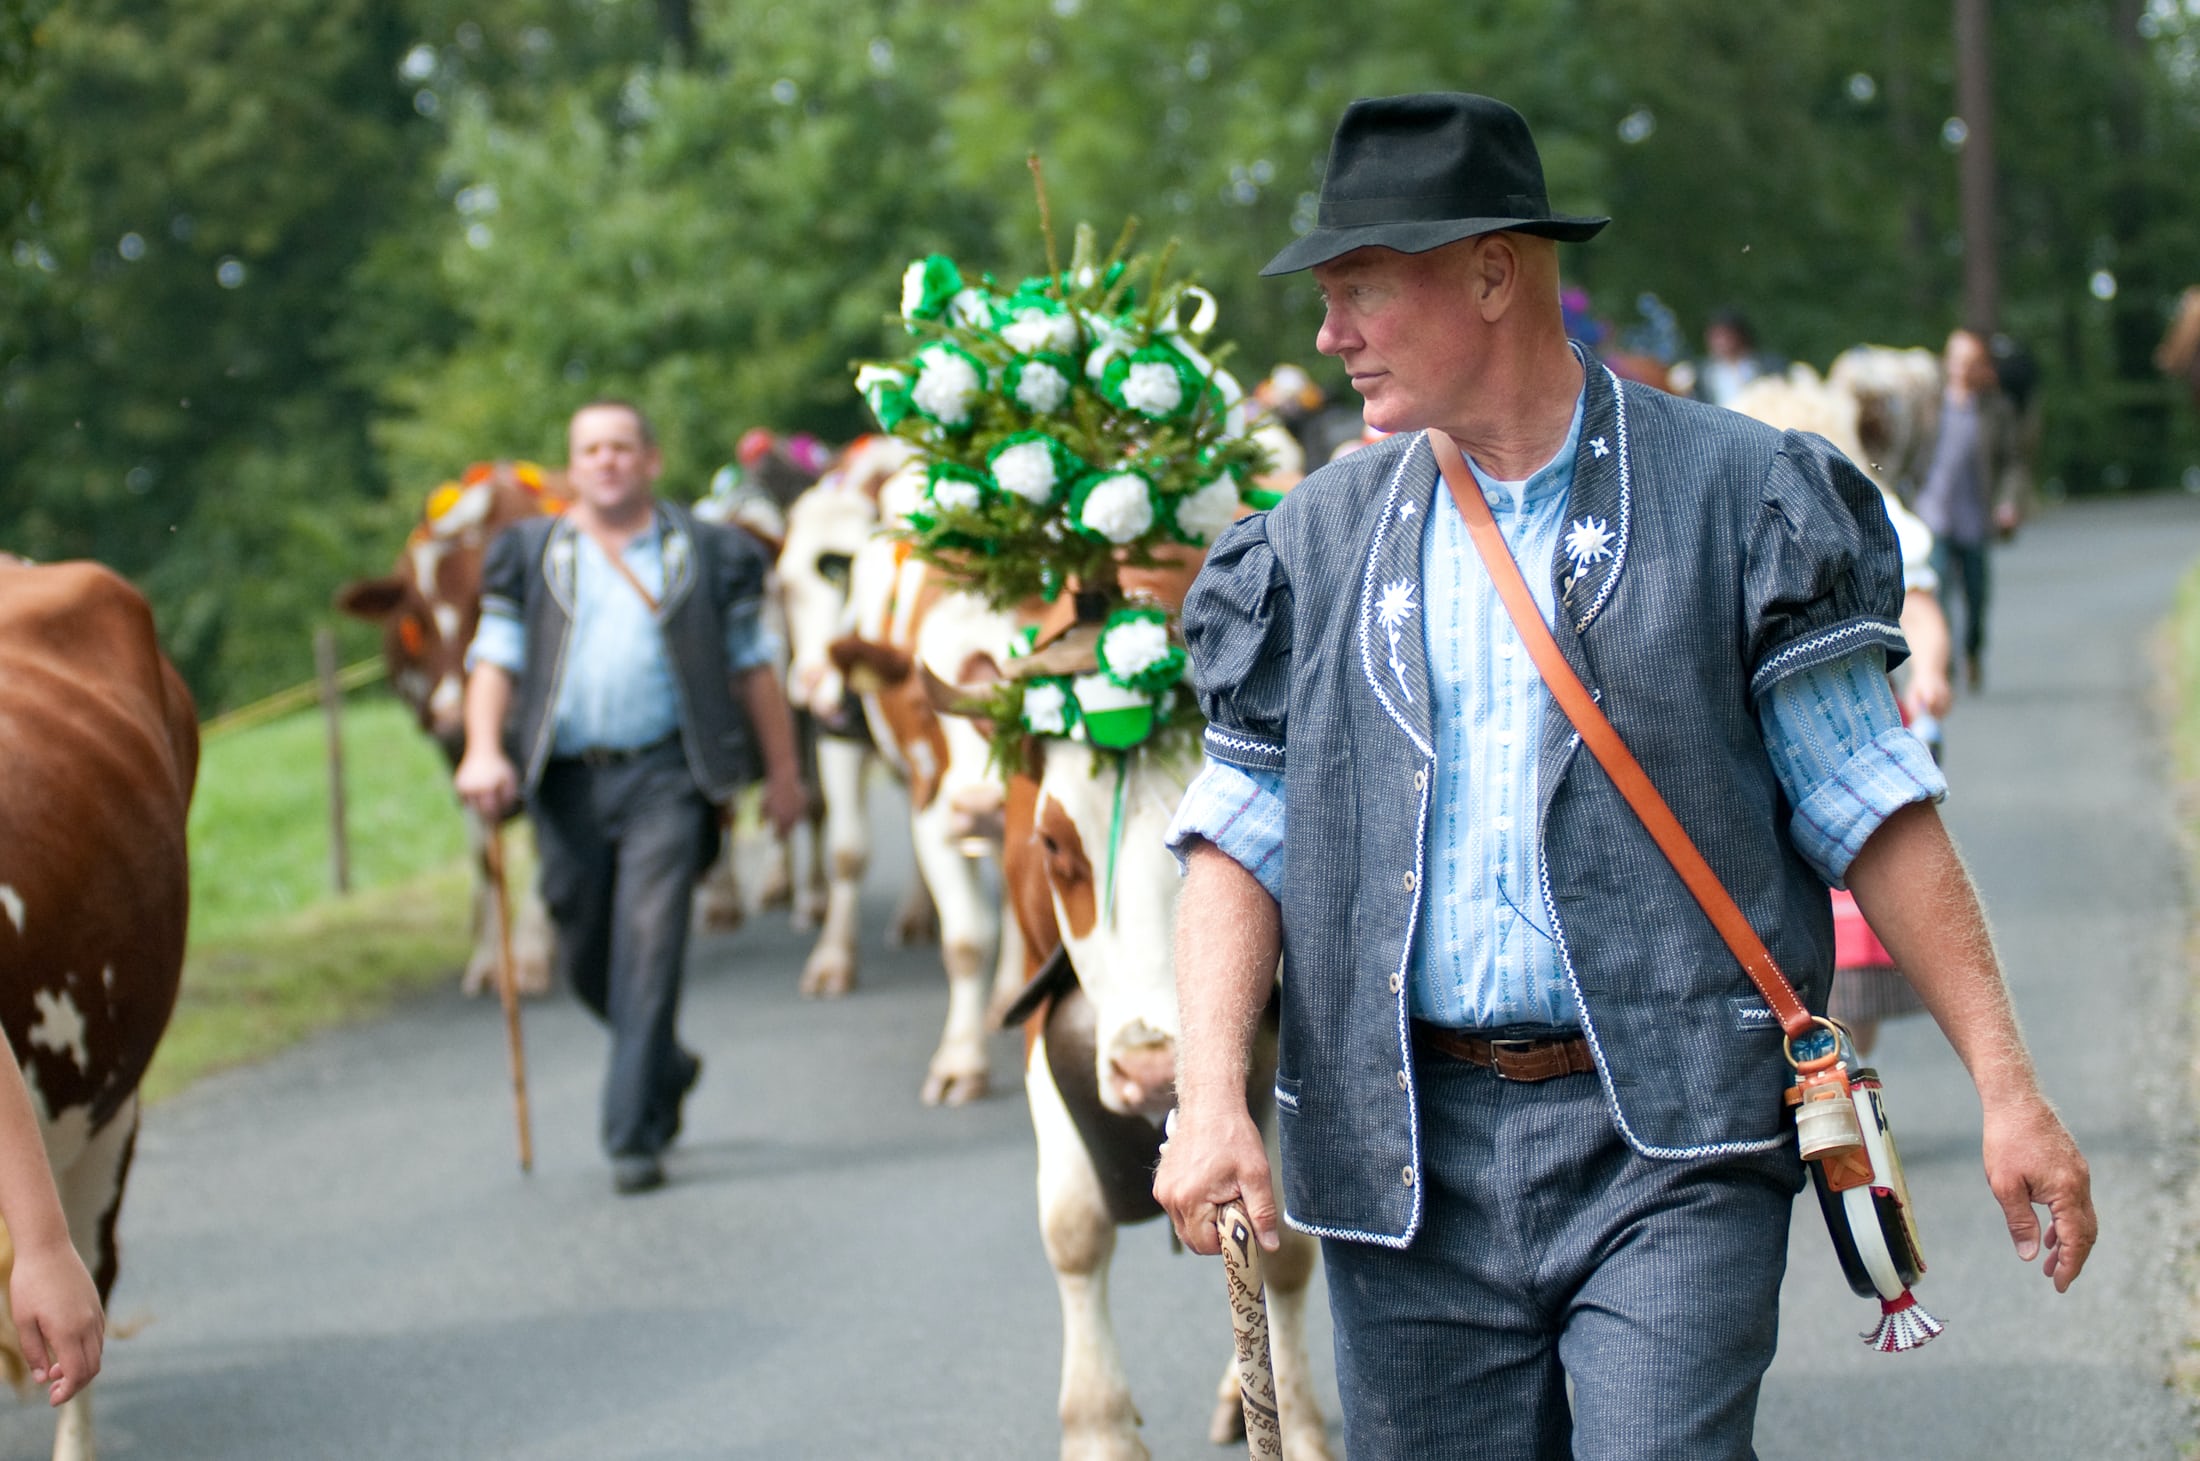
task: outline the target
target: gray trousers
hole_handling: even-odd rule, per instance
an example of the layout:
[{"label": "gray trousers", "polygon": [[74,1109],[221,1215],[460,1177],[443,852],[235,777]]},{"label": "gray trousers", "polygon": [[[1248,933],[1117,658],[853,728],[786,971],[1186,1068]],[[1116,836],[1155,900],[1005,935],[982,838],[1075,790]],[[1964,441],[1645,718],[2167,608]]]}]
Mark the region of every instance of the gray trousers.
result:
[{"label": "gray trousers", "polygon": [[1324,1242],[1348,1452],[1354,1461],[1553,1461],[1570,1456],[1605,1461],[1733,1461],[1750,1458],[1760,1379],[1773,1356],[1792,1202],[1802,1172],[1793,1151],[1691,1164],[1639,1157],[1619,1137],[1594,1074],[1523,1085],[1446,1056],[1418,1052],[1424,1225],[1404,1251],[1333,1239]]},{"label": "gray trousers", "polygon": [[543,895],[557,933],[557,967],[582,1003],[609,1026],[613,1044],[602,1096],[602,1141],[612,1156],[658,1153],[676,1132],[680,1099],[695,1073],[696,1061],[677,1044],[675,1029],[695,882],[707,865],[717,830],[713,810],[695,785],[676,739],[626,761],[595,767],[573,760],[550,761],[530,806],[541,853]]}]

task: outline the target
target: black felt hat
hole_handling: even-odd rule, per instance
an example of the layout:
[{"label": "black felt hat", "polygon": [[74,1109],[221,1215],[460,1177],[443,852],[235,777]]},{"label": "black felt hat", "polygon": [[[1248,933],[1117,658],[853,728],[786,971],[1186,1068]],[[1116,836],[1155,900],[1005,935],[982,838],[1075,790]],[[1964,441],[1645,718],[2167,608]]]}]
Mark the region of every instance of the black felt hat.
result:
[{"label": "black felt hat", "polygon": [[1491,98],[1466,93],[1422,93],[1354,101],[1348,108],[1334,136],[1314,230],[1284,249],[1261,271],[1264,276],[1302,271],[1361,247],[1375,245],[1417,254],[1469,236],[1498,231],[1519,231],[1571,242],[1589,239],[1610,219],[1559,215],[1550,210],[1540,160],[1526,122],[1513,108]]}]

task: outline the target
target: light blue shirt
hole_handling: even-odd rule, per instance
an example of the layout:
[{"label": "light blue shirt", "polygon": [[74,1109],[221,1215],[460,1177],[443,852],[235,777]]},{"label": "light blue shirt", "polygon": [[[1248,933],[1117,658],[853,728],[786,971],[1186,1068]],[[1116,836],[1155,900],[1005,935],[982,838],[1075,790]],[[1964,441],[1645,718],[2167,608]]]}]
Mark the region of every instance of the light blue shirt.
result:
[{"label": "light blue shirt", "polygon": [[[1421,538],[1427,607],[1423,619],[1438,736],[1429,864],[1423,885],[1410,993],[1414,1016],[1455,1028],[1568,1027],[1578,1023],[1558,955],[1540,916],[1536,757],[1548,696],[1446,494],[1439,493]],[[1871,833],[1902,805],[1945,796],[1946,784],[1922,743],[1903,728],[1885,676],[1885,651],[1873,645],[1770,686],[1757,708],[1772,763],[1793,808],[1788,830],[1800,854],[1835,887]],[[1281,901],[1287,812],[1283,776],[1209,760],[1187,791],[1167,839],[1181,859],[1187,839],[1203,836],[1248,870]],[[1547,622],[1553,610],[1550,567],[1561,542],[1581,414],[1579,405],[1566,443],[1551,462],[1520,484],[1498,483],[1475,465],[1475,476]]]},{"label": "light blue shirt", "polygon": [[[656,615],[615,568],[591,535],[575,533],[574,609],[554,714],[552,756],[571,756],[590,749],[627,750],[648,746],[679,733],[679,701],[673,671]],[[481,663],[497,665],[516,677],[525,669],[528,647],[524,621],[500,604],[486,605],[465,660],[469,672]],[[724,636],[729,675],[777,662],[778,642],[762,627],[760,603],[729,611]],[[620,555],[636,577],[660,603],[664,592],[663,525],[661,520],[627,544]]]}]

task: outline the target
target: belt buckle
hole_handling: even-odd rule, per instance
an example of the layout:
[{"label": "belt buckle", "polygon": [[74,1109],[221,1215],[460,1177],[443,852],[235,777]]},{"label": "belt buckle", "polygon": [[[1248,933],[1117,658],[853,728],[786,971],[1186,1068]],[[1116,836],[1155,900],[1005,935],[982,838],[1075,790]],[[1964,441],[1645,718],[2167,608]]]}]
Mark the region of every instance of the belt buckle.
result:
[{"label": "belt buckle", "polygon": [[1548,1041],[1520,1038],[1507,1039],[1492,1039],[1488,1043],[1491,1054],[1490,1070],[1502,1080],[1514,1081],[1519,1079],[1505,1071],[1504,1057],[1527,1057],[1547,1045]]}]

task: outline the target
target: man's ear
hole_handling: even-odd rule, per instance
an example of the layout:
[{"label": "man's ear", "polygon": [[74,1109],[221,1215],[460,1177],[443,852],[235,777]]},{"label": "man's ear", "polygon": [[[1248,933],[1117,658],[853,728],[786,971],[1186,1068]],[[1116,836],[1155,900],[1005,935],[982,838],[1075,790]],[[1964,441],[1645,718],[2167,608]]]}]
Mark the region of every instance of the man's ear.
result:
[{"label": "man's ear", "polygon": [[1474,296],[1481,318],[1487,323],[1494,323],[1506,313],[1514,296],[1518,293],[1523,261],[1516,243],[1503,232],[1483,236],[1472,259]]}]

